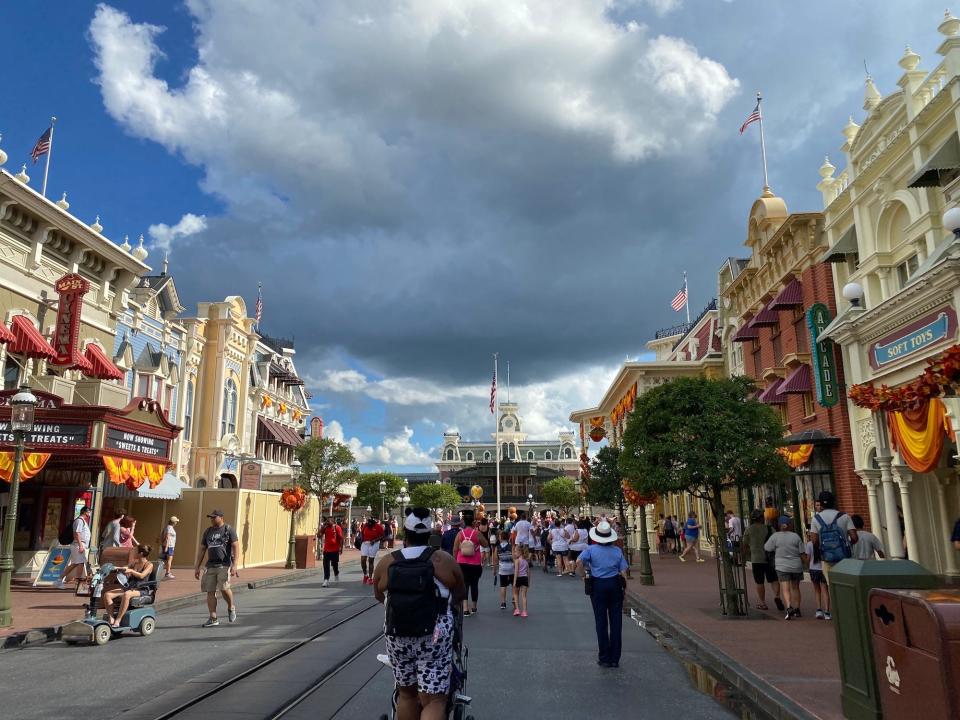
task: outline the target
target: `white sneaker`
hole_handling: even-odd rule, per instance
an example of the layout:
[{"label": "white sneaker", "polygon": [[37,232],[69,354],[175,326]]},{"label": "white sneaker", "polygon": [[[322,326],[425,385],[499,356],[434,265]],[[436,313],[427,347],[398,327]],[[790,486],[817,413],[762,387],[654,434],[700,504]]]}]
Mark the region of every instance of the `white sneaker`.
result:
[{"label": "white sneaker", "polygon": [[322,583],[321,587],[325,588],[328,587],[328,581],[324,580]]}]

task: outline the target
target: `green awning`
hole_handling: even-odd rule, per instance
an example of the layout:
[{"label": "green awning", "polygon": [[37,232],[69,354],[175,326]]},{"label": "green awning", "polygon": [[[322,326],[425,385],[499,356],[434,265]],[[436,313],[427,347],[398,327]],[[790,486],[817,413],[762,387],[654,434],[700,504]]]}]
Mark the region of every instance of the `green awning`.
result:
[{"label": "green awning", "polygon": [[845,262],[848,255],[854,255],[858,254],[858,249],[856,228],[855,224],[848,229],[832,247],[828,249],[824,255],[820,258],[820,262],[828,262],[832,263]]},{"label": "green awning", "polygon": [[910,180],[907,184],[908,187],[942,187],[954,179],[960,171],[960,137],[954,132],[948,140],[933,153],[930,158],[923,166]]}]

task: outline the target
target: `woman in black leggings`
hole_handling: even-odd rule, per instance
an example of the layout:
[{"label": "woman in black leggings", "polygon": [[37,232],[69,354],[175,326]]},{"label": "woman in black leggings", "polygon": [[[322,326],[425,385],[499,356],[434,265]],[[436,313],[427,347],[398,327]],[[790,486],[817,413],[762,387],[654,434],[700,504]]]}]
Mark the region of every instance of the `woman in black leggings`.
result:
[{"label": "woman in black leggings", "polygon": [[[465,618],[477,612],[477,603],[479,592],[479,582],[483,572],[481,547],[489,547],[489,539],[477,530],[473,512],[462,512],[464,525],[454,542],[453,554],[463,573],[467,592],[463,605],[463,613]],[[468,606],[468,601],[472,603],[472,608]]]}]

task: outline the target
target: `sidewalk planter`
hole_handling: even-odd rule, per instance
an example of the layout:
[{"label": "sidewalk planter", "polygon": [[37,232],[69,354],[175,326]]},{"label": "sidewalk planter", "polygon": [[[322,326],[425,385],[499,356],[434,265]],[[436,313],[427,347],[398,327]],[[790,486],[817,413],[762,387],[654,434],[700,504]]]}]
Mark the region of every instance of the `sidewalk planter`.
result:
[{"label": "sidewalk planter", "polygon": [[874,658],[869,599],[870,591],[876,588],[895,589],[930,589],[937,585],[937,577],[918,564],[908,560],[860,560],[846,559],[835,565],[829,570],[829,587],[833,611],[842,686],[842,707],[844,716],[850,720],[879,720],[883,717]]},{"label": "sidewalk planter", "polygon": [[884,720],[914,719],[921,707],[924,718],[960,718],[960,592],[955,590],[909,591],[874,590],[870,594],[870,612],[880,695]]}]

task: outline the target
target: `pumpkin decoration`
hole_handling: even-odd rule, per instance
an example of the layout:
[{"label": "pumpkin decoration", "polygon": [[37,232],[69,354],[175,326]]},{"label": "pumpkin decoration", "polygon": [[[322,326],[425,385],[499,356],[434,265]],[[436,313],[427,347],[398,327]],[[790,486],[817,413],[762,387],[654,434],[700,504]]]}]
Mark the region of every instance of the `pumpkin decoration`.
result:
[{"label": "pumpkin decoration", "polygon": [[280,504],[287,512],[295,512],[300,510],[306,505],[307,497],[303,488],[298,486],[283,488],[280,498]]},{"label": "pumpkin decoration", "polygon": [[625,500],[631,505],[635,507],[644,507],[647,505],[656,503],[657,498],[656,493],[649,495],[645,495],[634,489],[625,478],[622,482],[622,487]]}]

